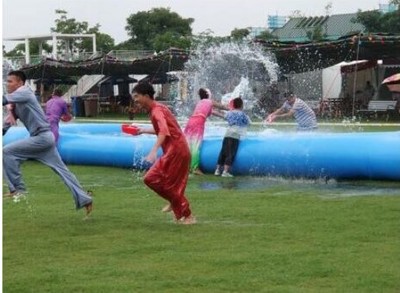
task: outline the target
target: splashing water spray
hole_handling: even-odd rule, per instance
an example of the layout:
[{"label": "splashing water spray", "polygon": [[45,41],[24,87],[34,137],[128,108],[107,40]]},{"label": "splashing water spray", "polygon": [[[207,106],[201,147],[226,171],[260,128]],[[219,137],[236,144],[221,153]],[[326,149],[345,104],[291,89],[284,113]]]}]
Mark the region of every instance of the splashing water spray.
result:
[{"label": "splashing water spray", "polygon": [[269,85],[273,82],[277,82],[278,72],[278,66],[273,55],[263,49],[260,45],[251,43],[244,43],[230,42],[213,45],[207,45],[203,44],[199,45],[185,65],[185,71],[187,72],[189,88],[185,103],[188,107],[184,107],[178,115],[188,117],[193,106],[199,100],[197,92],[199,88],[204,87],[209,88],[213,94],[214,99],[227,105],[231,99],[241,96],[244,101],[245,110],[252,112],[254,108],[257,108],[257,102],[262,94],[266,92]]}]

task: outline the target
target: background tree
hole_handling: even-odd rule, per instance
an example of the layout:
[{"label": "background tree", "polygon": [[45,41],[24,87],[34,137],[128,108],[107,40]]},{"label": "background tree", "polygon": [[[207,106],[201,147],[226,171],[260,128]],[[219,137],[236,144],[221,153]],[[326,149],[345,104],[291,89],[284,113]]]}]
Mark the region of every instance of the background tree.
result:
[{"label": "background tree", "polygon": [[201,45],[207,47],[218,44],[231,41],[229,36],[222,37],[218,36],[213,36],[214,32],[212,30],[208,29],[206,31],[202,32],[197,35],[192,35],[191,40],[191,48],[196,48]]},{"label": "background tree", "polygon": [[[25,43],[20,43],[15,46],[12,50],[6,53],[3,52],[3,55],[9,57],[21,56],[25,56]],[[41,41],[35,40],[30,40],[29,45],[29,49],[30,55],[42,55],[43,52],[39,52],[39,50]],[[52,46],[48,45],[47,43],[43,42],[41,45],[42,45],[42,49],[45,53],[49,53],[52,52]]]},{"label": "background tree", "polygon": [[[98,51],[109,52],[114,46],[114,40],[110,35],[106,34],[100,32],[100,25],[96,24],[94,27],[90,27],[87,21],[80,22],[73,18],[68,18],[67,11],[63,10],[56,10],[55,12],[58,17],[55,21],[55,27],[51,27],[51,32],[55,32],[65,34],[96,34],[96,46]],[[83,38],[81,39],[71,39],[69,44],[69,48],[71,52],[80,52],[84,51],[88,52],[92,52],[92,39]]]},{"label": "background tree", "polygon": [[190,48],[190,41],[188,41],[192,34],[191,24],[195,21],[191,18],[184,19],[175,12],[171,12],[169,8],[154,8],[149,11],[143,11],[130,15],[127,19],[127,24],[125,28],[131,40],[124,42],[123,46],[127,49],[156,50],[163,50],[167,49],[172,45],[179,48],[186,49]]},{"label": "background tree", "polygon": [[325,15],[330,15],[332,10],[333,5],[331,1],[329,2],[328,2],[324,8],[325,12]]},{"label": "background tree", "polygon": [[293,10],[295,11],[292,11],[290,16],[288,17],[290,18],[294,18],[305,17],[305,15],[302,11],[298,10]]},{"label": "background tree", "polygon": [[358,11],[355,21],[361,23],[365,27],[367,32],[374,33],[387,33],[396,34],[400,33],[400,11],[398,8],[396,11],[385,13],[383,13],[377,10],[369,11]]},{"label": "background tree", "polygon": [[316,42],[324,40],[326,38],[326,34],[323,33],[323,29],[322,26],[317,26],[312,29],[314,30],[310,30],[306,32],[308,39],[313,42]]},{"label": "background tree", "polygon": [[273,35],[270,31],[266,30],[262,32],[257,36],[257,39],[264,40],[277,40],[278,38],[277,36]]},{"label": "background tree", "polygon": [[237,41],[241,41],[246,38],[250,35],[250,30],[246,28],[240,29],[235,28],[231,33],[230,35],[232,39],[233,40]]}]

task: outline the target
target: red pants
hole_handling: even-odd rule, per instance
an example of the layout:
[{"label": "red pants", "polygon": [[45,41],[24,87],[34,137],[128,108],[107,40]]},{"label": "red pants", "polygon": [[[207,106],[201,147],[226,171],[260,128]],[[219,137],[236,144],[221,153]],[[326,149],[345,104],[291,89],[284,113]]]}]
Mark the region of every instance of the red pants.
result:
[{"label": "red pants", "polygon": [[188,201],[185,195],[185,191],[188,179],[190,162],[191,158],[190,153],[187,148],[182,152],[176,150],[165,154],[155,162],[155,164],[149,169],[144,178],[144,183],[159,195],[169,201],[170,203],[176,219],[178,220],[183,217],[187,217],[191,215],[191,212]]}]

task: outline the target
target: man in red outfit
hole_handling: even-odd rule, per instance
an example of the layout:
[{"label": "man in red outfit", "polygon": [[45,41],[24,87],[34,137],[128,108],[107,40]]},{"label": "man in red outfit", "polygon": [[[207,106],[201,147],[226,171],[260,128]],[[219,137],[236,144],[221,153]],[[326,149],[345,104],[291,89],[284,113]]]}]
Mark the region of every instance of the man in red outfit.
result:
[{"label": "man in red outfit", "polygon": [[[156,134],[157,138],[156,142],[147,156],[145,160],[153,164],[144,177],[144,183],[154,191],[169,202],[178,224],[196,224],[196,219],[192,216],[188,201],[185,195],[185,191],[188,180],[191,156],[186,139],[179,125],[170,110],[164,105],[154,101],[154,89],[152,85],[148,83],[139,83],[134,88],[132,94],[133,99],[142,107],[150,111],[150,118],[154,129],[149,129],[139,128],[138,133]],[[157,151],[161,147],[163,151],[163,155],[156,161],[157,157]]]}]

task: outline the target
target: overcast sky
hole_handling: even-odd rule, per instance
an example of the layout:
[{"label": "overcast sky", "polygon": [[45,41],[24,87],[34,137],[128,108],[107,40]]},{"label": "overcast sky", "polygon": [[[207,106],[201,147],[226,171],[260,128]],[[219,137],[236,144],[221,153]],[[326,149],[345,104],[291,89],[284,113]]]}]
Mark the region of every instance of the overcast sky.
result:
[{"label": "overcast sky", "polygon": [[[87,21],[90,27],[100,23],[100,31],[108,34],[115,40],[116,44],[128,39],[125,29],[127,17],[140,11],[147,11],[155,7],[162,7],[169,8],[184,18],[195,18],[192,28],[194,35],[209,29],[217,36],[227,36],[234,28],[259,27],[266,27],[268,15],[292,15],[297,10],[307,16],[314,16],[325,15],[327,3],[333,3],[330,14],[353,13],[359,9],[364,10],[379,9],[379,3],[387,3],[388,0],[288,0],[150,0],[10,0],[2,0],[3,24],[2,22],[3,38],[42,35],[50,33],[50,28],[54,26],[54,21],[57,17],[55,13],[56,8],[66,10],[69,18],[75,18],[78,22]],[[16,43],[3,42],[7,50],[12,49]]]}]

